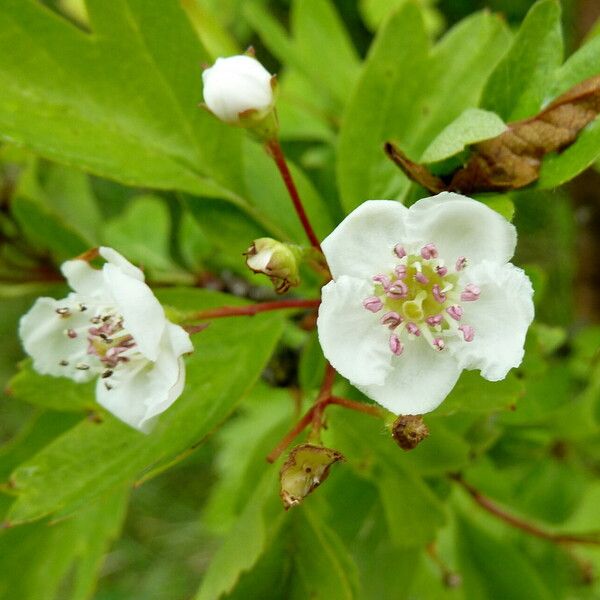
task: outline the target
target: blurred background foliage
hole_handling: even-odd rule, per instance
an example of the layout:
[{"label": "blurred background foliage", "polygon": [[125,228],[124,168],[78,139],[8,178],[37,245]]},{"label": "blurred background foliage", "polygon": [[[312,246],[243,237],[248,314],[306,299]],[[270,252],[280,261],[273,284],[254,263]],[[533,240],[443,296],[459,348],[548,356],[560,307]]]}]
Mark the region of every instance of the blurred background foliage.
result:
[{"label": "blurred background foliage", "polygon": [[[0,488],[0,520],[25,522],[0,532],[0,599],[184,600],[190,598],[336,598],[581,599],[600,597],[600,548],[558,544],[521,533],[483,511],[447,474],[459,472],[483,494],[548,531],[590,532],[600,530],[600,366],[598,350],[600,346],[600,174],[592,167],[559,189],[534,189],[483,200],[513,218],[520,235],[516,262],[524,266],[535,284],[537,320],[528,339],[525,363],[502,384],[487,385],[467,373],[447,401],[427,421],[433,434],[417,451],[404,455],[383,433],[381,423],[333,408],[325,442],[349,458],[301,508],[284,515],[275,491],[276,467],[268,467],[263,458],[289,427],[295,413],[293,395],[309,402],[319,385],[324,363],[313,331],[303,322],[288,321],[265,371],[230,421],[193,452],[180,456],[172,466],[164,455],[133,467],[128,485],[108,485],[101,496],[81,488],[79,506],[63,488],[58,474],[52,488],[33,488],[13,505],[15,479]],[[43,141],[21,144],[16,131],[27,131],[27,113],[14,128],[0,119],[0,283],[0,406],[0,482],[16,476],[27,484],[36,454],[76,426],[84,438],[95,409],[89,392],[37,378],[26,369],[9,384],[23,355],[16,335],[17,321],[38,295],[62,295],[66,290],[57,268],[62,261],[98,244],[111,245],[142,266],[167,304],[197,306],[194,296],[177,290],[185,285],[257,300],[271,298],[269,286],[246,271],[240,255],[252,239],[268,233],[303,239],[272,166],[256,145],[213,124],[207,134],[216,138],[208,153],[241,144],[244,161],[214,168],[217,183],[198,183],[179,159],[168,168],[118,170],[136,150],[124,148],[122,161],[91,163],[77,153],[81,137],[98,145],[97,156],[104,157],[102,122],[53,145],[51,128]],[[345,213],[370,194],[411,200],[423,195],[380,156],[362,156],[372,149],[344,131],[341,115],[348,117],[374,33],[403,5],[419,5],[429,38],[435,40],[463,19],[484,8],[500,14],[500,21],[477,16],[478,43],[457,56],[449,81],[440,76],[440,99],[459,96],[466,106],[475,105],[481,92],[467,75],[490,73],[501,54],[502,23],[515,32],[533,3],[525,0],[338,0],[330,3],[307,0],[163,0],[168,15],[182,5],[208,54],[197,60],[196,102],[201,100],[200,63],[253,46],[266,67],[279,74],[282,140],[319,235],[325,236]],[[420,153],[465,106],[432,107],[442,116],[414,131],[404,123],[419,92],[409,78],[396,86],[406,92],[389,111],[389,135],[407,134],[410,151]],[[562,22],[567,56],[600,32],[600,5],[594,0],[562,0]],[[87,33],[89,15],[81,0],[44,0],[48,8]],[[47,43],[68,45],[32,21],[31,36],[48,34]],[[316,280],[307,272],[298,294],[315,295]],[[68,445],[44,459],[52,470],[53,461],[78,447]],[[224,203],[212,186],[231,180]],[[182,143],[175,134],[163,144],[177,154]],[[260,330],[254,332],[270,349],[277,340]],[[132,100],[128,90],[114,91],[117,103]],[[339,382],[339,392],[360,399],[360,395]],[[168,123],[158,125],[153,135],[168,136]],[[164,41],[176,52],[177,33]],[[0,5],[0,34],[6,22]],[[222,300],[200,297],[211,306]],[[60,500],[35,496],[56,493]],[[409,54],[389,59],[411,61]]]}]

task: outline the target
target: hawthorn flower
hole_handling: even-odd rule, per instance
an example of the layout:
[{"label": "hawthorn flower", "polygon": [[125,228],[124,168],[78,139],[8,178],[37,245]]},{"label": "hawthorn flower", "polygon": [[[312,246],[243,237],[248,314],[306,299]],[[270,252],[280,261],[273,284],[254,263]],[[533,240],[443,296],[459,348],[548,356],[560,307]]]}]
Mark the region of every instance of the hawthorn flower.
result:
[{"label": "hawthorn flower", "polygon": [[239,125],[246,125],[246,118],[261,119],[271,112],[275,101],[273,89],[274,80],[272,75],[253,57],[246,55],[238,55],[225,58],[218,58],[213,66],[204,70],[202,75],[204,87],[203,93],[205,102],[209,110],[221,120],[227,123]]},{"label": "hawthorn flower", "polygon": [[96,398],[99,403],[121,420],[139,430],[148,431],[155,417],[167,409],[182,394],[185,378],[185,368],[182,355],[193,350],[189,335],[179,326],[168,321],[160,304],[145,282],[143,273],[113,249],[101,246],[98,254],[106,261],[101,269],[92,268],[86,260],[76,259],[65,262],[61,268],[73,292],[61,300],[45,297],[38,298],[30,311],[21,318],[19,331],[25,351],[32,357],[35,370],[42,374],[67,377],[77,382],[87,382],[97,377]]},{"label": "hawthorn flower", "polygon": [[323,288],[318,320],[319,339],[325,355],[335,369],[369,397],[396,414],[423,414],[436,408],[452,389],[463,369],[479,369],[483,377],[491,381],[503,379],[511,368],[520,365],[523,356],[525,335],[534,315],[532,284],[522,270],[509,263],[516,247],[516,230],[507,220],[483,204],[459,194],[443,193],[419,201],[409,208],[395,201],[367,201],[350,214],[321,244],[334,279]]}]

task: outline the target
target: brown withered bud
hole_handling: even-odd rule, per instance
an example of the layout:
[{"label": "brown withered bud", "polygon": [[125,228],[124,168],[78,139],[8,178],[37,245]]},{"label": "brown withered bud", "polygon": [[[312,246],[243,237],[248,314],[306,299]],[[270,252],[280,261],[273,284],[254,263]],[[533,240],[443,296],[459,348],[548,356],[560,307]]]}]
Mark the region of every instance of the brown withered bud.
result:
[{"label": "brown withered bud", "polygon": [[308,495],[328,477],[330,466],[337,462],[345,460],[344,456],[338,451],[325,447],[308,444],[303,444],[294,448],[290,453],[280,472],[281,489],[280,494],[283,504],[286,510],[301,503],[304,498]]},{"label": "brown withered bud", "polygon": [[429,436],[429,430],[421,415],[400,415],[392,425],[392,435],[394,439],[401,448],[406,451],[412,450],[423,440]]}]

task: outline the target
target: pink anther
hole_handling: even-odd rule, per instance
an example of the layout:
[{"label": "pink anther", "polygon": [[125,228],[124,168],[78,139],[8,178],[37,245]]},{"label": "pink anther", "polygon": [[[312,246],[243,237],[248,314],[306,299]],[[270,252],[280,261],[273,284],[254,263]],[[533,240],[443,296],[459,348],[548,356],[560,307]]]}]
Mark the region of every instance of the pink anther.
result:
[{"label": "pink anther", "polygon": [[406,265],[397,265],[394,269],[394,273],[396,274],[397,278],[402,280],[406,278],[407,273],[407,269]]},{"label": "pink anther", "polygon": [[465,342],[470,342],[474,339],[474,335],[475,333],[474,328],[469,325],[465,325],[458,326],[458,329],[462,332],[464,339]]},{"label": "pink anther", "polygon": [[415,323],[411,322],[408,322],[406,326],[407,331],[411,334],[417,336],[417,337],[421,335],[421,333],[418,327]]},{"label": "pink anther", "polygon": [[463,308],[459,305],[455,304],[447,308],[446,311],[449,316],[455,320],[458,321],[460,320],[464,312]]},{"label": "pink anther", "polygon": [[407,253],[404,247],[400,244],[396,244],[394,248],[394,252],[398,258],[404,258],[407,254]]},{"label": "pink anther", "polygon": [[397,280],[387,288],[386,292],[387,296],[393,299],[397,299],[404,298],[408,295],[408,287],[402,280]]},{"label": "pink anther", "polygon": [[402,317],[397,313],[393,311],[389,311],[384,314],[380,320],[381,324],[385,325],[392,329],[396,328],[402,321]]},{"label": "pink anther", "polygon": [[422,273],[418,271],[415,275],[415,280],[424,285],[428,284],[429,283],[429,279]]},{"label": "pink anther", "polygon": [[439,285],[438,284],[434,284],[432,288],[432,293],[434,297],[434,298],[438,303],[442,304],[446,301],[447,297],[445,293],[442,292]]},{"label": "pink anther", "polygon": [[444,266],[437,266],[436,269],[437,274],[441,277],[445,277],[447,275],[448,271],[448,269]]},{"label": "pink anther", "polygon": [[379,298],[375,296],[371,296],[363,300],[363,307],[371,312],[375,313],[381,310],[383,306],[383,302]]},{"label": "pink anther", "polygon": [[372,279],[375,283],[379,284],[386,290],[388,289],[391,283],[390,277],[389,276],[383,274],[379,274],[374,276],[373,275]]},{"label": "pink anther", "polygon": [[392,334],[389,339],[389,345],[390,349],[394,355],[398,356],[402,354],[404,350],[404,345],[396,334]]},{"label": "pink anther", "polygon": [[455,269],[456,271],[460,271],[464,269],[467,265],[467,261],[466,257],[462,256],[460,256],[457,260],[455,265]]},{"label": "pink anther", "polygon": [[433,243],[429,243],[422,247],[420,253],[423,258],[427,260],[438,257],[438,252],[437,248]]},{"label": "pink anther", "polygon": [[440,314],[439,314],[431,316],[427,317],[426,322],[429,326],[434,327],[440,325],[444,317]]},{"label": "pink anther", "polygon": [[462,301],[475,301],[479,299],[481,292],[480,288],[477,285],[470,283],[464,289],[460,296]]},{"label": "pink anther", "polygon": [[433,345],[436,350],[439,351],[443,350],[445,347],[445,343],[443,339],[438,337],[435,337],[433,341]]}]

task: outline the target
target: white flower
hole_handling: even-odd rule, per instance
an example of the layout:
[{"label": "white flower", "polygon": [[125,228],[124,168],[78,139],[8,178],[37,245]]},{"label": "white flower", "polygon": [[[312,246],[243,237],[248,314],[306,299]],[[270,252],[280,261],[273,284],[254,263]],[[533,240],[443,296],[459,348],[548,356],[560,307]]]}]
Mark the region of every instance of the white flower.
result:
[{"label": "white flower", "polygon": [[107,261],[101,269],[94,269],[84,260],[69,260],[62,265],[62,271],[74,292],[61,300],[45,297],[39,298],[27,314],[21,318],[19,332],[26,352],[32,357],[35,370],[42,374],[67,377],[77,382],[86,382],[99,376],[96,387],[96,398],[99,403],[121,420],[142,431],[148,431],[154,418],[168,408],[184,390],[185,368],[182,355],[193,350],[189,335],[179,326],[168,321],[160,304],[144,280],[144,274],[113,249],[101,247],[98,254]]},{"label": "white flower", "polygon": [[481,203],[457,194],[444,193],[418,201],[408,209],[396,201],[367,201],[350,214],[324,241],[322,246],[334,279],[324,287],[318,320],[319,339],[326,357],[336,370],[372,399],[396,414],[421,414],[431,411],[441,403],[455,384],[462,369],[479,369],[484,377],[491,381],[503,379],[509,370],[522,362],[525,335],[534,315],[531,283],[522,270],[509,263],[516,245],[516,229],[501,216]]},{"label": "white flower", "polygon": [[206,105],[218,118],[225,122],[235,124],[240,124],[240,115],[244,116],[247,111],[256,111],[258,117],[262,117],[272,109],[274,98],[272,83],[272,75],[255,59],[246,55],[239,55],[226,58],[218,58],[213,66],[203,71],[202,75],[204,87],[203,94]]}]

